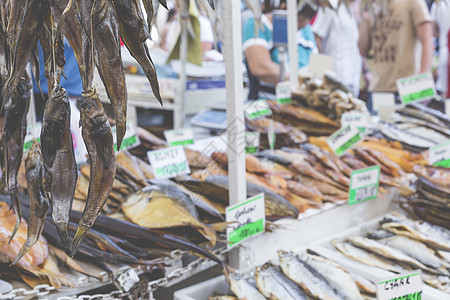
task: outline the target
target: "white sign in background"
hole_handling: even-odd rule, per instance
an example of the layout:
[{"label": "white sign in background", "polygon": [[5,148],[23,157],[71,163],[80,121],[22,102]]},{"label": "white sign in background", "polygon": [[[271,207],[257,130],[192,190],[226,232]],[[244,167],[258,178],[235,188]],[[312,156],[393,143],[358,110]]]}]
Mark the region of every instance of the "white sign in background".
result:
[{"label": "white sign in background", "polygon": [[181,128],[183,129],[166,130],[164,131],[164,135],[166,139],[166,140],[171,146],[175,146],[179,144],[193,144],[194,138],[193,132],[192,129],[188,128]]},{"label": "white sign in background", "polygon": [[441,161],[450,160],[450,139],[449,141],[431,148],[429,150],[429,156],[428,161],[430,165],[433,165]]}]

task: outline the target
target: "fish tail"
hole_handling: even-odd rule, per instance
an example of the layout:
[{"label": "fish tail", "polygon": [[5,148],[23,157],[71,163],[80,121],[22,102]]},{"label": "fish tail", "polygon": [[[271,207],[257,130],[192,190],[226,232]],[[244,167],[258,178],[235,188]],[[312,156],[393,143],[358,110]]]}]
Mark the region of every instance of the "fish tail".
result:
[{"label": "fish tail", "polygon": [[21,216],[22,218],[21,212],[20,205],[19,201],[17,197],[17,194],[13,192],[12,194],[11,192],[11,205],[16,215],[16,223],[10,238],[8,242],[9,244],[13,238],[18,230],[21,222]]},{"label": "fish tail", "polygon": [[13,262],[12,262],[10,266],[12,266],[14,265],[30,250],[34,243],[31,243],[28,239],[21,248],[17,256]]},{"label": "fish tail", "polygon": [[57,222],[59,223],[55,223],[58,234],[62,241],[65,249],[68,251],[69,249],[69,239],[68,228],[68,224],[63,222]]},{"label": "fish tail", "polygon": [[73,257],[76,253],[77,252],[80,245],[83,240],[85,235],[89,229],[85,226],[79,226],[75,235],[71,243],[70,248],[70,256]]},{"label": "fish tail", "polygon": [[125,134],[126,132],[126,122],[122,121],[117,121],[116,123],[116,127],[117,145],[117,150],[119,151]]}]

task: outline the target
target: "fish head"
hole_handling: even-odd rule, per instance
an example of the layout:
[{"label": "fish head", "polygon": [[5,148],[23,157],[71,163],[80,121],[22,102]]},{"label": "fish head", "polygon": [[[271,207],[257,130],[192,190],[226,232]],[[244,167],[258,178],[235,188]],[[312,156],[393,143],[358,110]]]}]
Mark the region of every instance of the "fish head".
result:
[{"label": "fish head", "polygon": [[52,119],[60,121],[66,120],[70,114],[70,107],[69,98],[66,90],[59,85],[56,85],[51,92],[49,98],[45,107],[45,112],[44,114]]},{"label": "fish head", "polygon": [[26,177],[30,180],[34,178],[43,178],[43,172],[42,155],[40,146],[39,142],[35,139],[34,138],[32,146],[29,151],[27,157],[25,161]]},{"label": "fish head", "polygon": [[96,90],[91,88],[90,90],[84,91],[81,96],[81,105],[80,110],[81,114],[81,118],[80,123],[90,128],[97,128],[107,122],[107,117],[104,111],[104,109],[101,103]]}]

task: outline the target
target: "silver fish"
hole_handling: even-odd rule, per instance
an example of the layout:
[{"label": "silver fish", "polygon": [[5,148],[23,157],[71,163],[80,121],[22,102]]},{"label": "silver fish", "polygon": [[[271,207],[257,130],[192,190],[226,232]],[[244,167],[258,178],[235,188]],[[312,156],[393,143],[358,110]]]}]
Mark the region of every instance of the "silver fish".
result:
[{"label": "silver fish", "polygon": [[330,299],[339,299],[339,298],[325,280],[325,279],[318,276],[312,271],[310,267],[300,260],[294,254],[285,251],[279,250],[278,254],[280,261],[280,265],[284,274],[290,279],[298,285],[307,293],[311,296],[316,298],[325,300]]},{"label": "silver fish", "polygon": [[354,245],[375,253],[380,255],[386,258],[406,264],[414,268],[418,268],[429,271],[430,269],[417,260],[410,257],[397,249],[384,245],[378,242],[364,237],[358,236],[353,236],[348,238],[350,242]]},{"label": "silver fish", "polygon": [[337,251],[338,251],[344,255],[352,259],[361,263],[379,268],[393,272],[398,273],[402,272],[403,268],[385,259],[360,248],[354,246],[351,243],[337,240],[330,241]]},{"label": "silver fish", "polygon": [[398,235],[406,236],[419,241],[423,242],[433,248],[439,250],[450,251],[450,244],[449,240],[443,239],[435,232],[433,235],[432,230],[429,230],[430,234],[425,234],[417,230],[410,225],[403,223],[389,222],[391,223],[385,223],[380,226],[385,230],[391,232]]},{"label": "silver fish", "polygon": [[343,299],[355,300],[359,299],[363,299],[356,284],[351,276],[344,270],[338,265],[332,261],[327,259],[320,256],[309,254],[305,252],[299,255],[299,259],[308,265],[323,276],[327,281],[330,286],[336,290]]},{"label": "silver fish", "polygon": [[281,272],[280,268],[275,266],[270,263],[267,263],[262,266],[256,268],[256,280],[257,286],[263,295],[269,299],[274,300],[298,300],[307,299],[299,287],[292,282]]},{"label": "silver fish", "polygon": [[419,261],[424,264],[437,270],[445,275],[450,275],[448,270],[446,269],[450,267],[450,264],[446,263],[436,255],[436,252],[422,243],[413,239],[403,236],[394,236],[379,240],[379,242],[386,245],[397,249],[403,252],[409,256]]},{"label": "silver fish", "polygon": [[226,272],[227,281],[229,282],[230,288],[235,295],[236,295],[239,300],[265,300],[266,298],[258,291],[256,287],[251,284],[244,278],[232,272]]}]

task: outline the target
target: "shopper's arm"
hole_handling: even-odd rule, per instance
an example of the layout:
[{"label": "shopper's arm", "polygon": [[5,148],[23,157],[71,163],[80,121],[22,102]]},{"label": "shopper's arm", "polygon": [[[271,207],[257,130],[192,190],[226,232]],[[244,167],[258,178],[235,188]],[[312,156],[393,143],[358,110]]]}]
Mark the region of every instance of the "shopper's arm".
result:
[{"label": "shopper's arm", "polygon": [[322,41],[321,37],[316,34],[314,34],[317,48],[319,52],[320,54],[322,50]]},{"label": "shopper's arm", "polygon": [[360,26],[359,31],[359,36],[358,45],[360,53],[363,57],[367,57],[369,52],[371,48],[371,25],[369,12],[363,12],[362,14]]},{"label": "shopper's arm", "polygon": [[247,61],[248,66],[253,75],[254,75],[260,80],[268,83],[275,84],[279,82],[280,70],[280,66],[271,60],[270,52],[263,46],[259,45],[254,45],[247,48],[244,53]]},{"label": "shopper's arm", "polygon": [[427,72],[431,70],[431,64],[434,48],[432,39],[433,31],[432,22],[425,22],[416,26],[417,35],[422,45],[422,51],[421,60],[420,73]]}]

